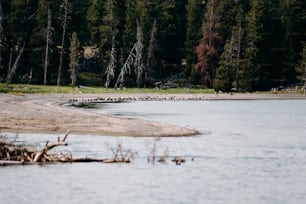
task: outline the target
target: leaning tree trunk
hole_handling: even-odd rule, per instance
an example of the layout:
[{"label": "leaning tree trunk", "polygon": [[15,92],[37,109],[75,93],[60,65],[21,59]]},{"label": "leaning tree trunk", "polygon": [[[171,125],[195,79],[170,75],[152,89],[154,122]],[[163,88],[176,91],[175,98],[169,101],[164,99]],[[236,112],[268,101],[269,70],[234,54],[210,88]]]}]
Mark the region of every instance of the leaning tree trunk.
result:
[{"label": "leaning tree trunk", "polygon": [[111,53],[110,56],[110,60],[106,70],[107,78],[105,85],[106,90],[108,88],[110,83],[113,78],[114,80],[115,74],[115,69],[117,61],[115,57],[115,51],[114,40],[113,40]]},{"label": "leaning tree trunk", "polygon": [[115,87],[116,90],[118,88],[118,84],[120,84],[120,89],[122,89],[123,88],[124,80],[126,74],[131,74],[131,67],[134,62],[134,59],[136,55],[136,49],[137,43],[135,43],[133,47],[130,52],[130,53],[119,74],[116,82],[114,87]]},{"label": "leaning tree trunk", "polygon": [[12,78],[15,73],[19,63],[19,61],[23,53],[25,46],[26,43],[24,42],[20,50],[19,49],[19,53],[18,56],[17,56],[15,61],[12,67],[9,67],[8,74],[7,73],[6,83],[8,83],[8,84],[12,82]]}]

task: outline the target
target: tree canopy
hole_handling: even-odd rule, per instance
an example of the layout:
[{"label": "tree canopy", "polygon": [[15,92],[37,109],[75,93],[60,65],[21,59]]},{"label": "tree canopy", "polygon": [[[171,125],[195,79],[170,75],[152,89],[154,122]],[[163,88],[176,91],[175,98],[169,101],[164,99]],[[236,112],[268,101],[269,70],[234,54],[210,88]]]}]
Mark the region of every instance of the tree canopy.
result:
[{"label": "tree canopy", "polygon": [[124,1],[114,0],[64,0],[60,1],[44,0],[32,1],[8,0],[0,0],[0,82],[13,83],[92,85],[113,87],[130,55],[134,44],[141,45],[137,50],[137,56],[131,56],[137,63],[131,64],[133,71],[125,76],[124,86],[135,87],[152,86],[170,81],[182,86],[197,85],[214,88],[215,90],[230,91],[234,89],[241,91],[267,90],[273,87],[304,83],[306,70],[303,65],[306,39],[306,0],[283,0],[275,1],[253,0],[155,0],[128,0]]}]

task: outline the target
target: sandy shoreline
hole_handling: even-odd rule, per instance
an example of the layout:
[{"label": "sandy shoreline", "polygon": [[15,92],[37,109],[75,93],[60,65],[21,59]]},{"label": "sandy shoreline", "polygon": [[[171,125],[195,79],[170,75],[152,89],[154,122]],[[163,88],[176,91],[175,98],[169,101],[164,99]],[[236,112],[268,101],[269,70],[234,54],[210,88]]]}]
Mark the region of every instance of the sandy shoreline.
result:
[{"label": "sandy shoreline", "polygon": [[19,96],[7,94],[0,94],[0,132],[27,133],[46,133],[63,134],[69,129],[72,134],[105,135],[106,136],[133,136],[137,137],[144,136],[159,136],[163,137],[170,136],[191,136],[199,134],[198,131],[182,127],[145,120],[120,117],[89,112],[82,109],[70,108],[61,105],[73,100],[80,101],[98,99],[110,99],[115,100],[119,98],[126,100],[255,100],[259,99],[264,100],[289,99],[306,99],[306,95],[296,94],[202,94],[193,95],[191,94],[171,94],[167,95],[151,94],[83,94],[27,94]]}]

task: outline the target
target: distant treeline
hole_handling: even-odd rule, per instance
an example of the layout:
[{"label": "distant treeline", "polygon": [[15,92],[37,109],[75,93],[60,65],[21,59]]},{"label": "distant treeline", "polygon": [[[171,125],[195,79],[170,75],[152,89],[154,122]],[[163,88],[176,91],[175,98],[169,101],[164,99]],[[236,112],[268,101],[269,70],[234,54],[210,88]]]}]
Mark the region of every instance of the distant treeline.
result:
[{"label": "distant treeline", "polygon": [[266,90],[274,87],[285,86],[298,83],[304,84],[306,68],[306,0],[277,0],[273,1],[257,0],[98,0],[0,0],[0,82],[69,85],[91,85],[111,87],[117,86],[140,87],[147,87],[164,84],[181,86],[198,85],[224,91],[236,90],[241,91]]}]

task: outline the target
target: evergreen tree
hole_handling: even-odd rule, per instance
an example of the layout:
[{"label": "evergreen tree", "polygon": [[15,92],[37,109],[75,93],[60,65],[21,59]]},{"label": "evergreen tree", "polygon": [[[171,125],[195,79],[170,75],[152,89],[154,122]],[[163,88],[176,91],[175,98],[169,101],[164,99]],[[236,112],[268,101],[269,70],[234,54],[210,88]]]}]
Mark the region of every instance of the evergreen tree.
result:
[{"label": "evergreen tree", "polygon": [[89,33],[90,37],[89,44],[98,46],[99,48],[100,44],[101,34],[101,29],[103,14],[103,1],[97,0],[91,0],[90,3],[90,5],[87,12],[87,18]]},{"label": "evergreen tree", "polygon": [[261,67],[258,57],[260,51],[258,47],[258,43],[262,40],[261,32],[261,28],[262,22],[261,22],[263,6],[262,8],[262,0],[250,0],[250,9],[247,14],[246,21],[246,30],[245,41],[246,41],[244,50],[243,55],[243,61],[242,78],[241,83],[242,81],[242,88],[246,90],[255,90],[257,85],[260,81],[259,77],[260,65]]},{"label": "evergreen tree", "polygon": [[[144,64],[146,64],[146,72],[145,70],[146,79],[151,78],[158,78],[161,76],[162,68],[160,61],[161,61],[159,51],[160,51],[161,35],[159,32],[161,26],[162,18],[161,10],[162,2],[161,0],[157,0],[153,4],[151,0],[145,0],[145,1],[137,3],[137,12],[139,16],[138,20],[142,31],[142,36],[141,36],[143,47],[143,52]],[[154,23],[155,21],[155,32],[153,32],[153,36],[151,35]]]},{"label": "evergreen tree", "polygon": [[71,3],[71,10],[70,17],[71,15],[69,26],[68,28],[70,33],[74,31],[77,31],[78,35],[78,39],[79,39],[81,44],[83,44],[88,45],[89,43],[90,36],[89,33],[89,23],[87,20],[87,16],[86,14],[89,8],[90,4],[90,0],[83,1],[81,0],[72,0]]},{"label": "evergreen tree", "polygon": [[214,89],[217,91],[221,90],[227,92],[231,91],[232,85],[235,78],[234,77],[235,72],[234,69],[234,61],[233,57],[234,47],[234,40],[233,35],[226,43],[224,47],[224,51],[221,56],[220,59],[220,67],[218,67],[216,73],[216,77],[214,81]]},{"label": "evergreen tree", "polygon": [[224,50],[220,58],[219,65],[221,65],[217,68],[216,77],[214,82],[214,86],[215,90],[231,91],[235,80],[235,87],[236,91],[239,91],[240,66],[241,62],[241,49],[243,30],[242,31],[243,10],[241,6],[237,6],[235,20],[235,24],[232,28],[231,34],[224,47]]},{"label": "evergreen tree", "polygon": [[209,87],[212,87],[215,74],[216,61],[218,54],[216,48],[216,43],[221,39],[218,35],[218,30],[219,26],[218,19],[216,12],[217,0],[209,0],[207,4],[207,12],[205,15],[205,19],[202,26],[202,38],[200,42],[196,48],[196,53],[198,58],[198,62],[195,66],[195,70],[202,75],[202,82]]},{"label": "evergreen tree", "polygon": [[[183,0],[179,1],[171,0],[145,0],[141,1],[131,0],[122,1],[116,0],[91,0],[83,1],[69,0],[54,1],[46,0],[30,1],[12,0],[8,1],[0,0],[0,70],[1,80],[21,82],[48,83],[55,83],[60,84],[69,80],[68,64],[70,57],[67,52],[68,38],[73,31],[77,31],[80,44],[84,45],[84,57],[82,63],[82,76],[78,79],[85,79],[85,74],[94,78],[100,83],[105,79],[109,86],[114,75],[122,73],[116,68],[121,64],[125,64],[126,72],[130,71],[128,66],[135,66],[135,57],[128,57],[132,54],[136,54],[134,45],[137,34],[137,27],[142,30],[137,44],[143,46],[138,53],[138,57],[145,66],[128,77],[129,81],[123,80],[128,86],[140,86],[155,81],[166,81],[184,78],[191,78],[193,83],[203,83],[209,87],[213,85],[216,89],[227,90],[234,88],[238,90],[265,90],[281,85],[289,85],[296,82],[296,77],[301,75],[295,68],[299,62],[299,54],[303,48],[301,43],[306,41],[305,31],[306,23],[306,0],[284,0],[274,1],[252,0],[230,0],[226,1],[210,0]],[[59,48],[59,56],[51,53],[55,47]],[[108,65],[115,69],[110,71]],[[181,75],[183,70],[186,76]],[[66,13],[65,4],[68,8]],[[52,32],[52,42],[50,37]]]},{"label": "evergreen tree", "polygon": [[[142,20],[137,10],[137,5],[143,3],[143,1],[127,0],[125,2],[125,9],[126,7],[125,14],[125,22],[123,36],[122,35],[123,41],[123,45],[125,49],[123,50],[123,54],[126,55],[128,54],[129,50],[128,48],[130,48],[133,46],[135,39],[136,34],[137,26],[136,22],[138,17]],[[142,22],[141,20],[140,23]]]},{"label": "evergreen tree", "polygon": [[45,85],[47,84],[47,80],[50,54],[52,50],[51,47],[51,38],[53,30],[52,25],[52,15],[49,0],[39,0],[38,5],[33,22],[33,32],[30,38],[30,44],[32,48],[30,55],[29,65],[34,69],[34,82],[42,82],[42,78]]},{"label": "evergreen tree", "polygon": [[279,65],[283,68],[279,71],[281,75],[281,82],[288,84],[295,82],[295,78],[296,74],[295,69],[295,65],[299,57],[298,53],[302,50],[301,42],[305,40],[304,34],[306,25],[306,1],[300,0],[280,0],[278,6],[280,11],[279,14],[281,22],[282,28],[283,28],[281,32],[283,37],[284,38],[280,39],[282,51],[282,55],[280,56],[282,64]]},{"label": "evergreen tree", "polygon": [[194,66],[197,61],[197,57],[194,53],[194,49],[198,43],[198,42],[201,37],[201,32],[199,32],[201,29],[201,19],[203,18],[204,2],[200,0],[188,0],[188,2],[186,6],[186,38],[185,42],[186,58],[187,69],[186,72],[187,76],[191,74],[191,68],[194,67]]},{"label": "evergreen tree", "polygon": [[110,51],[112,46],[113,39],[114,39],[118,32],[118,25],[119,23],[118,18],[116,15],[117,4],[117,0],[106,0],[103,8],[104,14],[102,19],[102,23],[100,29],[101,33],[100,46],[102,48],[102,52]]}]

